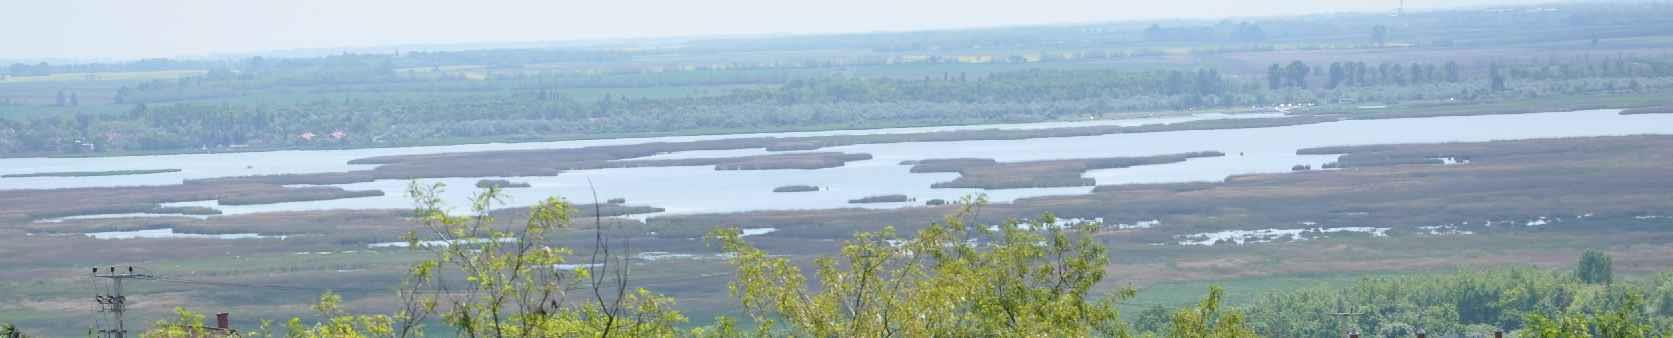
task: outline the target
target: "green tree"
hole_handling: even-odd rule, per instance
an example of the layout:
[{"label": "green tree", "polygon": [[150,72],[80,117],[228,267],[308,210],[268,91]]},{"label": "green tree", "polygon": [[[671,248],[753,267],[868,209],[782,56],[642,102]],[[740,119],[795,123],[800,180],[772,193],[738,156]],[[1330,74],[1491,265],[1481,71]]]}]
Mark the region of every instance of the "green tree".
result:
[{"label": "green tree", "polygon": [[21,330],[11,323],[6,323],[0,326],[0,338],[27,338],[28,336],[24,334]]},{"label": "green tree", "polygon": [[1195,307],[1182,309],[1173,314],[1171,328],[1166,337],[1175,338],[1235,338],[1254,337],[1258,336],[1245,320],[1241,312],[1223,308],[1224,289],[1218,286],[1212,286],[1207,296]]},{"label": "green tree", "polygon": [[[341,305],[342,297],[329,291],[321,295],[320,299],[311,308],[323,321],[310,325],[304,325],[299,318],[292,318],[286,324],[286,337],[339,337],[348,338],[371,337],[390,337],[395,336],[397,328],[393,317],[381,314],[363,315],[350,314]],[[264,322],[261,330],[250,336],[270,336],[271,324]]]},{"label": "green tree", "polygon": [[207,330],[204,324],[205,316],[176,306],[175,310],[176,314],[175,318],[156,321],[150,329],[141,334],[141,337],[148,338],[200,337],[207,336]]},{"label": "green tree", "polygon": [[1527,319],[1528,326],[1522,331],[1518,332],[1520,337],[1541,338],[1558,338],[1591,337],[1588,320],[1583,315],[1572,314],[1561,315],[1551,319],[1539,314],[1531,314]]},{"label": "green tree", "polygon": [[1377,25],[1372,28],[1372,39],[1376,46],[1381,47],[1385,46],[1386,41],[1388,32],[1388,27],[1381,25]]},{"label": "green tree", "polygon": [[1273,64],[1269,66],[1267,73],[1268,88],[1272,90],[1276,90],[1282,87],[1284,77],[1285,77],[1283,69],[1279,64]]},{"label": "green tree", "polygon": [[820,337],[982,337],[1027,335],[1128,337],[1126,324],[1119,320],[1114,301],[1132,296],[1132,289],[1121,290],[1099,300],[1092,300],[1091,287],[1102,279],[1109,254],[1092,236],[1098,225],[1056,226],[1056,219],[1048,214],[1027,222],[1014,221],[991,227],[971,225],[966,219],[982,202],[967,198],[963,211],[918,231],[915,237],[899,238],[892,227],[876,232],[861,232],[843,244],[840,256],[819,258],[813,263],[818,285],[811,285],[798,266],[786,258],[772,256],[746,242],[736,229],[717,229],[708,237],[733,255],[738,275],[730,287],[748,314],[764,327],[781,326],[801,335]]},{"label": "green tree", "polygon": [[1582,255],[1577,265],[1575,275],[1582,281],[1589,284],[1606,284],[1613,281],[1612,264],[1612,258],[1603,252],[1595,250],[1587,250]]},{"label": "green tree", "polygon": [[1424,66],[1417,63],[1412,63],[1408,68],[1408,72],[1410,73],[1409,80],[1410,84],[1420,84],[1428,81],[1426,78],[1427,72],[1426,74]]},{"label": "green tree", "polygon": [[[570,272],[559,268],[573,251],[548,245],[547,234],[571,226],[572,207],[561,199],[550,198],[530,207],[528,219],[520,225],[503,225],[489,212],[503,200],[499,187],[487,187],[473,199],[471,215],[450,215],[439,197],[443,184],[425,186],[413,183],[408,193],[419,204],[416,213],[422,227],[405,235],[411,248],[430,252],[431,258],[414,265],[401,294],[405,307],[393,317],[393,331],[408,337],[428,315],[438,315],[462,336],[483,337],[583,336],[673,336],[676,325],[687,320],[681,313],[672,309],[673,299],[630,287],[630,277],[625,256],[611,253],[611,243],[600,223],[594,223],[595,245],[587,267]],[[454,284],[444,271],[463,271],[465,284]],[[419,238],[437,238],[447,245],[426,245]],[[589,294],[574,298],[567,293],[576,288]],[[430,289],[459,291],[443,293],[425,292]]]},{"label": "green tree", "polygon": [[1151,305],[1142,310],[1131,320],[1132,328],[1135,332],[1152,335],[1166,331],[1172,324],[1172,310],[1160,305]]},{"label": "green tree", "polygon": [[1593,316],[1594,326],[1599,337],[1610,338],[1651,337],[1654,330],[1653,326],[1649,324],[1644,316],[1645,307],[1641,295],[1631,293],[1625,302],[1620,303],[1616,309],[1610,312]]},{"label": "green tree", "polygon": [[1490,89],[1495,92],[1507,90],[1506,78],[1502,73],[1500,65],[1494,64],[1490,68]]},{"label": "green tree", "polygon": [[1300,88],[1307,88],[1307,77],[1311,71],[1311,68],[1301,61],[1297,60],[1298,61],[1293,61],[1285,68],[1284,72],[1287,79],[1288,85]]},{"label": "green tree", "polygon": [[1609,312],[1595,315],[1590,315],[1565,311],[1548,318],[1540,314],[1530,314],[1527,319],[1528,325],[1519,336],[1542,338],[1590,337],[1607,338],[1635,338],[1656,336],[1655,329],[1643,316],[1644,305],[1639,295],[1630,295],[1628,299]]},{"label": "green tree", "polygon": [[1342,64],[1338,62],[1333,62],[1330,66],[1328,71],[1329,77],[1329,81],[1327,85],[1327,89],[1334,89],[1340,86],[1346,78],[1345,70]]}]

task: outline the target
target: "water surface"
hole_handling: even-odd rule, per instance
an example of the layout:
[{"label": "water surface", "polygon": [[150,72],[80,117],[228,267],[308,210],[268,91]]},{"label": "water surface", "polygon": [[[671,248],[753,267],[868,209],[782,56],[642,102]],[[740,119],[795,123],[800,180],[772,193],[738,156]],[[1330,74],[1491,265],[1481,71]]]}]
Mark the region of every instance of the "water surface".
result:
[{"label": "water surface", "polygon": [[[444,196],[464,206],[478,179],[504,179],[532,184],[530,188],[506,188],[511,205],[529,205],[549,196],[563,196],[577,203],[591,203],[595,188],[600,201],[621,196],[630,204],[663,207],[671,214],[849,207],[892,208],[922,204],[931,199],[953,200],[972,193],[987,193],[993,201],[1003,202],[1025,197],[1089,193],[1091,187],[989,190],[971,189],[931,189],[929,185],[958,177],[953,173],[914,174],[900,161],[960,157],[992,158],[1002,161],[1138,156],[1211,150],[1227,153],[1225,157],[1192,159],[1182,163],[1089,171],[1086,175],[1101,184],[1219,181],[1230,175],[1287,172],[1297,164],[1318,168],[1337,157],[1333,155],[1296,155],[1296,149],[1320,146],[1481,141],[1565,137],[1646,134],[1673,134],[1673,114],[1619,115],[1617,110],[1349,121],[1269,128],[1185,131],[1016,140],[936,142],[848,145],[817,150],[873,154],[873,158],[835,168],[804,170],[717,171],[710,167],[621,168],[569,171],[556,176],[423,179],[422,184],[441,182],[450,187]],[[74,159],[0,159],[0,173],[47,171],[173,167],[186,169],[180,173],[136,176],[0,179],[0,189],[178,183],[183,178],[340,171],[368,167],[345,164],[348,160],[373,156],[445,152],[576,147],[595,145],[740,137],[733,135],[346,150],[152,156]],[[221,207],[210,200],[169,205],[214,207],[228,214],[296,210],[390,208],[412,207],[404,195],[408,180],[385,180],[339,185],[350,190],[378,189],[387,192],[382,196],[323,201]],[[1078,124],[1057,123],[766,134],[748,136],[790,136],[914,132],[956,129],[1064,127]],[[761,148],[664,154],[655,158],[684,158],[765,154]],[[917,200],[903,203],[847,204],[850,198],[903,193]],[[1104,124],[1135,124],[1184,121],[1205,116],[1090,122]],[[823,188],[816,192],[774,193],[773,188],[787,185],[811,185]]]}]

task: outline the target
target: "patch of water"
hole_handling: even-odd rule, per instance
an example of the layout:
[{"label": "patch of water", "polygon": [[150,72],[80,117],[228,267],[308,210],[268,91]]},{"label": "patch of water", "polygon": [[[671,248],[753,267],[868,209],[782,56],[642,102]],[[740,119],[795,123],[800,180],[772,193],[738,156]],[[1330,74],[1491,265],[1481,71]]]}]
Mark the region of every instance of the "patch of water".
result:
[{"label": "patch of water", "polygon": [[170,214],[148,213],[118,213],[116,214],[107,214],[81,215],[35,220],[34,223],[59,223],[70,220],[116,219],[121,218],[151,218],[174,217],[181,217],[199,219],[207,219],[212,215],[198,215],[171,213]]},{"label": "patch of water", "polygon": [[1148,229],[1161,224],[1161,221],[1157,220],[1150,220],[1146,221],[1141,221],[1129,224],[1117,224],[1115,228],[1123,230],[1132,229]]},{"label": "patch of water", "polygon": [[[376,165],[353,165],[347,163],[354,159],[382,156],[509,150],[554,149],[661,142],[679,142],[752,137],[786,137],[917,133],[964,130],[997,129],[1035,129],[1106,125],[1135,125],[1184,122],[1198,120],[1238,118],[1266,118],[1282,116],[1275,114],[1238,114],[1207,113],[1201,114],[1081,121],[845,130],[627,138],[517,143],[488,143],[455,145],[329,150],[292,150],[234,153],[211,153],[83,158],[0,158],[0,174],[102,170],[132,170],[165,168],[182,169],[178,172],[143,175],[61,177],[0,178],[0,190],[127,186],[146,186],[180,184],[183,180],[235,176],[336,172],[369,169]],[[662,158],[677,158],[681,155],[669,154]]]},{"label": "patch of water", "polygon": [[633,258],[646,261],[655,261],[671,259],[697,259],[699,255],[690,254],[674,253],[659,251],[649,251],[636,254]]},{"label": "patch of water", "polygon": [[135,239],[159,239],[163,238],[174,239],[221,239],[225,240],[242,239],[287,239],[287,235],[262,235],[255,233],[217,234],[207,234],[177,233],[171,228],[140,230],[84,233],[84,235],[92,238],[106,240]]},{"label": "patch of water", "polygon": [[1246,230],[1232,230],[1176,236],[1180,240],[1177,244],[1184,245],[1213,246],[1222,243],[1229,243],[1238,245],[1260,243],[1304,241],[1320,237],[1324,234],[1348,232],[1369,234],[1374,237],[1386,237],[1390,228],[1368,227],[1335,227],[1331,228],[1268,229]]},{"label": "patch of water", "polygon": [[1467,159],[1462,159],[1455,157],[1437,157],[1432,159],[1440,160],[1442,165],[1450,165],[1467,164],[1471,161]]},{"label": "patch of water", "polygon": [[584,268],[594,268],[604,266],[599,263],[591,263],[571,264],[565,263],[567,264],[556,264],[552,267],[557,270],[571,271],[578,270]]},{"label": "patch of water", "polygon": [[1452,225],[1438,225],[1436,226],[1424,226],[1416,227],[1420,230],[1424,231],[1429,235],[1441,236],[1452,235],[1471,235],[1476,234],[1472,231],[1460,229],[1458,226]]},{"label": "patch of water", "polygon": [[[418,247],[447,247],[454,243],[465,244],[476,244],[487,243],[489,239],[483,238],[475,238],[475,239],[445,240],[435,240],[417,241]],[[372,249],[381,248],[405,248],[409,247],[413,244],[405,241],[397,242],[383,242],[368,244],[367,247]],[[516,241],[516,238],[511,238],[500,238],[498,242],[505,243],[511,243]]]}]

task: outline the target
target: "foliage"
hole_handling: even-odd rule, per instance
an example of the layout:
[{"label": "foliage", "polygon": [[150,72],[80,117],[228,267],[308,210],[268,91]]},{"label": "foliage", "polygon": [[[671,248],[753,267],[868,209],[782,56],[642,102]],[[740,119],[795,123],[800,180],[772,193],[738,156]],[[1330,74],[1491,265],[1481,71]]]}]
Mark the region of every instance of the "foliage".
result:
[{"label": "foliage", "polygon": [[1129,321],[1134,332],[1151,334],[1164,333],[1171,329],[1171,325],[1174,311],[1160,305],[1152,305],[1146,307],[1135,316],[1132,316]]},{"label": "foliage", "polygon": [[764,327],[778,326],[800,335],[824,337],[893,336],[927,337],[1014,336],[1023,334],[1046,336],[1128,336],[1127,327],[1119,320],[1113,302],[1132,296],[1130,288],[1096,301],[1090,293],[1091,287],[1103,278],[1108,256],[1104,247],[1091,237],[1097,225],[1059,226],[1051,214],[1029,221],[1014,221],[989,228],[969,224],[961,217],[972,214],[981,203],[967,198],[963,211],[919,231],[916,236],[905,238],[896,235],[892,227],[876,232],[860,232],[842,246],[841,255],[814,260],[816,283],[811,285],[798,266],[786,258],[773,256],[746,243],[736,229],[717,229],[709,237],[732,255],[739,271],[730,288],[750,316]]},{"label": "foliage", "polygon": [[1615,309],[1604,314],[1590,315],[1565,311],[1550,318],[1540,314],[1529,314],[1527,327],[1518,336],[1541,338],[1577,337],[1622,338],[1652,337],[1656,331],[1653,326],[1645,322],[1643,315],[1643,303],[1636,295]]},{"label": "foliage", "polygon": [[[341,306],[341,296],[331,292],[323,293],[318,302],[311,307],[317,315],[324,320],[313,325],[304,325],[300,318],[293,318],[285,324],[287,337],[340,337],[349,338],[372,337],[386,337],[393,336],[395,332],[395,324],[391,316],[378,314],[370,315],[356,315],[347,313]],[[268,323],[264,323],[263,329],[249,336],[268,336],[267,329]]]},{"label": "foliage", "polygon": [[[1673,277],[1666,275],[1640,282],[1599,285],[1585,283],[1568,271],[1514,268],[1482,271],[1465,271],[1444,275],[1413,275],[1367,278],[1342,288],[1315,287],[1266,295],[1248,306],[1248,321],[1263,336],[1328,336],[1351,330],[1393,334],[1423,330],[1432,335],[1475,334],[1489,328],[1508,331],[1522,329],[1548,336],[1564,336],[1577,330],[1621,332],[1639,332],[1650,329],[1665,331],[1673,326],[1673,318],[1657,312],[1673,303]],[[1356,313],[1346,327],[1335,325],[1339,321],[1330,313]]]},{"label": "foliage", "polygon": [[143,333],[140,337],[151,338],[199,337],[207,336],[208,331],[204,324],[205,315],[189,311],[178,306],[175,310],[176,317],[172,319],[159,320],[152,325],[151,329]]},{"label": "foliage", "polygon": [[1167,331],[1166,337],[1179,338],[1236,338],[1257,337],[1254,330],[1249,326],[1241,312],[1224,308],[1223,299],[1225,291],[1221,288],[1217,286],[1210,288],[1209,294],[1194,308],[1181,309],[1173,314],[1171,327]]},{"label": "foliage", "polygon": [[0,326],[0,338],[27,338],[28,336],[24,334],[21,330],[11,323],[6,323]]},{"label": "foliage", "polygon": [[1603,252],[1594,250],[1587,250],[1581,257],[1576,268],[1576,275],[1581,281],[1591,284],[1607,284],[1613,281],[1612,262],[1612,258]]},{"label": "foliage", "polygon": [[[519,227],[500,230],[490,212],[501,199],[499,187],[489,187],[476,196],[471,207],[474,215],[458,216],[447,214],[438,196],[443,185],[421,186],[414,183],[408,193],[420,204],[417,211],[427,237],[438,238],[448,245],[426,245],[417,231],[408,234],[409,247],[430,251],[432,258],[414,265],[401,296],[407,307],[395,316],[400,332],[409,332],[428,315],[438,315],[462,336],[517,337],[522,336],[670,336],[685,317],[672,309],[673,300],[642,289],[630,289],[626,258],[610,254],[609,240],[603,237],[603,229],[595,228],[598,238],[588,267],[569,272],[560,268],[571,250],[547,246],[547,234],[555,230],[571,227],[571,206],[553,197],[530,208],[529,220]],[[582,288],[592,291],[587,297],[571,297],[569,291]],[[447,271],[464,273],[463,284],[447,277]],[[443,292],[423,292],[432,288]]]}]

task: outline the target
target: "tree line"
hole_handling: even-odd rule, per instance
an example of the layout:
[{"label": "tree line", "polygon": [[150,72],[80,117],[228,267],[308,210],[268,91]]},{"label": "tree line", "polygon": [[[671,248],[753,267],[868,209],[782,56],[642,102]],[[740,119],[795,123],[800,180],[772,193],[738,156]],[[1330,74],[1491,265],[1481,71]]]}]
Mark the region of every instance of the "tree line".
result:
[{"label": "tree line", "polygon": [[[1509,100],[1562,95],[1653,92],[1673,87],[1673,62],[1651,57],[1619,57],[1464,65],[1454,62],[1397,64],[1348,61],[1314,64],[1297,61],[1269,66],[1263,78],[1207,68],[1136,71],[1105,69],[1035,69],[978,74],[947,72],[910,77],[809,76],[767,71],[701,71],[642,74],[504,76],[480,79],[415,76],[395,66],[387,56],[345,55],[306,62],[249,60],[237,70],[216,70],[202,76],[138,84],[119,89],[115,100],[132,107],[122,114],[81,113],[24,120],[0,120],[0,153],[60,153],[122,151],[173,151],[238,147],[340,147],[411,144],[442,139],[513,140],[641,134],[883,127],[1055,120],[1114,112],[1207,109],[1307,103]],[[56,104],[75,110],[90,103],[72,91],[60,96]],[[654,97],[624,94],[634,92],[674,91]],[[601,96],[576,94],[607,88]]]}]

